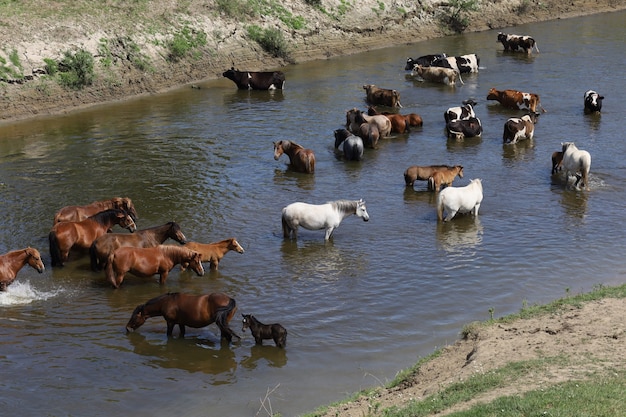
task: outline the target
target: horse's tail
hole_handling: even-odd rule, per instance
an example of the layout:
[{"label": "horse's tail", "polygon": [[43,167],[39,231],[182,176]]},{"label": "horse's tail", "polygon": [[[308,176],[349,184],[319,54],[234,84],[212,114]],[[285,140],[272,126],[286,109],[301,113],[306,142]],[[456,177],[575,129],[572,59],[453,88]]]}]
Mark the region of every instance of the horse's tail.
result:
[{"label": "horse's tail", "polygon": [[239,336],[230,328],[228,323],[230,319],[235,313],[237,309],[235,299],[230,298],[227,306],[219,307],[216,311],[216,315],[215,322],[221,332],[221,336],[225,338],[230,342],[232,341],[232,337],[233,335],[239,339],[242,338]]},{"label": "horse's tail", "polygon": [[292,229],[288,222],[286,218],[285,212],[283,211],[281,219],[284,239],[285,238],[289,238],[291,235]]},{"label": "horse's tail", "polygon": [[48,236],[49,242],[49,247],[51,258],[51,266],[63,266],[63,262],[61,257],[61,253],[58,240],[57,235],[55,231],[51,231]]},{"label": "horse's tail", "polygon": [[308,156],[306,163],[306,171],[309,173],[314,173],[315,169],[315,158],[313,154],[312,154]]},{"label": "horse's tail", "polygon": [[437,202],[437,216],[439,221],[443,221],[444,203],[444,197],[445,193],[441,193],[438,195]]}]

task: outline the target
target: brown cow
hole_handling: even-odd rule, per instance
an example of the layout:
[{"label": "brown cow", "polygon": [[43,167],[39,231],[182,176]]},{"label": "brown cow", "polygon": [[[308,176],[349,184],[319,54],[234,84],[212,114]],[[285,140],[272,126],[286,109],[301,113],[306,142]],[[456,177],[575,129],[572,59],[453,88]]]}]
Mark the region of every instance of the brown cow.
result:
[{"label": "brown cow", "polygon": [[382,105],[390,107],[402,107],[400,100],[400,94],[397,90],[385,89],[377,87],[371,84],[363,85],[363,87],[366,91],[366,99],[369,104],[376,105]]},{"label": "brown cow", "polygon": [[499,90],[492,88],[488,91],[487,100],[495,100],[505,107],[520,110],[528,110],[535,113],[538,105],[544,113],[546,111],[541,105],[539,95],[532,93],[528,93],[510,89],[503,90]]},{"label": "brown cow", "polygon": [[464,84],[459,72],[449,68],[437,67],[424,67],[420,65],[416,65],[413,70],[412,75],[417,75],[423,79],[428,81],[446,84],[451,86],[455,86],[458,78],[461,84]]},{"label": "brown cow", "polygon": [[538,113],[529,113],[519,118],[510,118],[504,123],[503,139],[503,143],[508,143],[513,144],[524,139],[532,139],[534,134],[534,127],[538,119]]}]

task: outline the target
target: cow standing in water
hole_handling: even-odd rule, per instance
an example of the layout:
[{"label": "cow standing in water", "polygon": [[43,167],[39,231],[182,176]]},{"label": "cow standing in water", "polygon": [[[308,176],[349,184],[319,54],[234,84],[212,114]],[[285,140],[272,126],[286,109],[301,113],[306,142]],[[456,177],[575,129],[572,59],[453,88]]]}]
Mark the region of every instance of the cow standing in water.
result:
[{"label": "cow standing in water", "polygon": [[584,95],[584,110],[586,114],[596,113],[600,113],[602,106],[602,101],[605,97],[600,95],[594,90],[588,90]]},{"label": "cow standing in water", "polygon": [[231,68],[223,73],[223,76],[231,80],[237,85],[238,89],[257,90],[269,90],[284,89],[285,79],[284,73],[280,71],[266,72],[240,71],[234,69],[232,66]]},{"label": "cow standing in water", "polygon": [[539,52],[538,47],[535,41],[531,36],[525,35],[519,35],[507,34],[499,32],[497,39],[497,41],[503,44],[505,51],[510,51],[514,52],[521,48],[524,52],[528,54],[532,53],[534,47],[538,53]]}]

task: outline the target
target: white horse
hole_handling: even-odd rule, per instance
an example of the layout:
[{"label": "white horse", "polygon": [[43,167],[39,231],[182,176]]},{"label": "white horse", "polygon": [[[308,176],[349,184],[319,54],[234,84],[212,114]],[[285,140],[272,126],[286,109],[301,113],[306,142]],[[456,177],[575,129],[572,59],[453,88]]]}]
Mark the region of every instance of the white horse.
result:
[{"label": "white horse", "polygon": [[[437,210],[438,220],[449,221],[455,216],[457,212],[464,213],[471,212],[474,216],[478,216],[478,212],[483,198],[483,191],[481,179],[473,179],[467,186],[461,187],[448,187],[440,191],[437,200]],[[447,215],[444,220],[443,214],[445,209]]]},{"label": "white horse", "polygon": [[567,180],[569,174],[571,173],[575,175],[577,179],[574,185],[576,188],[581,180],[586,189],[589,189],[588,179],[591,163],[591,157],[588,151],[578,149],[573,142],[562,142],[562,167],[564,167]]},{"label": "white horse", "polygon": [[293,233],[293,238],[297,239],[297,230],[300,225],[309,230],[318,230],[325,229],[325,240],[329,240],[333,232],[340,224],[343,219],[353,214],[361,218],[365,221],[369,221],[369,215],[366,209],[365,202],[361,199],[356,201],[350,200],[338,200],[319,205],[297,202],[290,204],[282,209],[282,225],[284,237],[289,238]]}]

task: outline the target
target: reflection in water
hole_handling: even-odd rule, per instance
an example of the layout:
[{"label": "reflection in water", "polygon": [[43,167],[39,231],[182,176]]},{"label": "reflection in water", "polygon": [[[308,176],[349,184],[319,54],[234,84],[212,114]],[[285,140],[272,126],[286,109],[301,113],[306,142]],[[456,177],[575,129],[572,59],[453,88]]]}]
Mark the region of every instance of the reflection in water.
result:
[{"label": "reflection in water", "polygon": [[455,252],[465,250],[469,248],[474,248],[482,243],[483,227],[479,218],[469,215],[456,216],[453,221],[445,222],[438,222],[436,232],[437,242],[440,248],[448,252]]},{"label": "reflection in water", "polygon": [[[565,190],[561,193],[561,197],[560,201],[567,215],[576,218],[584,218],[587,212],[587,207],[589,192],[584,190]],[[575,181],[575,177],[570,177],[572,182]]]},{"label": "reflection in water", "polygon": [[[286,349],[281,348],[271,345],[255,345],[250,348],[250,355],[242,357],[240,364],[243,367],[249,369],[256,369],[260,360],[265,360],[270,367],[280,368],[286,365],[287,359]],[[273,343],[270,339],[269,343]]]},{"label": "reflection in water", "polygon": [[[294,184],[299,188],[305,190],[315,190],[315,175],[296,172],[292,170],[290,166],[286,165],[285,169],[274,169],[274,183],[290,191]],[[281,158],[287,158],[286,160],[288,163],[288,157],[284,156]],[[284,163],[285,159],[278,162]]]},{"label": "reflection in water", "polygon": [[600,126],[601,118],[601,113],[589,113],[591,114],[586,114],[584,115],[585,121],[587,124],[590,130],[590,134],[595,133],[599,130]]},{"label": "reflection in water", "polygon": [[513,160],[527,160],[533,157],[533,153],[535,146],[534,140],[522,140],[518,142],[513,144],[503,144],[502,149],[502,154],[504,159]]}]

